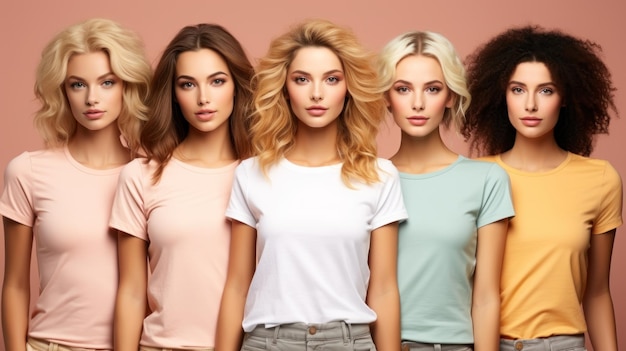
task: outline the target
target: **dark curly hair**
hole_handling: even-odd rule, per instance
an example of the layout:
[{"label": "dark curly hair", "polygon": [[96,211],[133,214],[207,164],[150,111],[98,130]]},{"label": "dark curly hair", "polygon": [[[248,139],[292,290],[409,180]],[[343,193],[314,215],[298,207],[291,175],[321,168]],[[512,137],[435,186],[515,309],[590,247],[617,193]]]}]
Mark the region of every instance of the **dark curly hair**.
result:
[{"label": "dark curly hair", "polygon": [[509,122],[506,101],[506,88],[512,75],[518,64],[525,62],[540,62],[546,65],[563,99],[564,105],[561,109],[554,133],[558,146],[567,151],[587,157],[592,152],[594,134],[607,133],[612,111],[617,115],[617,109],[614,102],[614,88],[609,70],[600,58],[601,46],[588,40],[582,40],[556,30],[549,31],[537,26],[527,26],[507,30],[480,47],[466,59],[469,88],[473,101],[466,114],[467,122],[462,130],[463,137],[470,141],[470,151],[490,155],[502,153],[512,148],[515,140],[516,131]]}]

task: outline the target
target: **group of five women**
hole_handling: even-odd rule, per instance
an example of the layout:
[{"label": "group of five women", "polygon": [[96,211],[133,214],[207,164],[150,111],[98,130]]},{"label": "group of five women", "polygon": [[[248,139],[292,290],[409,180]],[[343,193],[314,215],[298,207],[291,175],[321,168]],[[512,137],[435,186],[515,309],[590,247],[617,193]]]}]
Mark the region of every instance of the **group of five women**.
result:
[{"label": "group of five women", "polygon": [[[618,173],[605,161],[589,159],[594,134],[607,132],[611,110],[615,110],[610,74],[598,56],[599,46],[560,32],[528,27],[507,30],[479,48],[464,65],[447,38],[432,32],[409,32],[389,41],[375,61],[351,31],[324,20],[307,20],[275,39],[254,70],[239,42],[220,25],[204,24],[184,27],[167,45],[152,75],[137,36],[110,20],[94,19],[71,27],[57,35],[44,50],[34,89],[42,105],[34,120],[46,143],[45,150],[23,153],[8,164],[0,206],[5,232],[5,276],[2,293],[2,321],[6,350],[290,350],[533,350],[585,350],[584,332],[588,331],[595,350],[617,350],[615,323],[609,287],[609,269],[615,229],[621,225],[622,186]],[[375,137],[388,111],[402,132],[399,150],[390,160],[378,158]],[[439,128],[454,128],[468,139],[482,160],[469,159],[450,150],[440,136]],[[29,279],[32,242],[36,241],[41,290],[34,310],[29,314]]]}]

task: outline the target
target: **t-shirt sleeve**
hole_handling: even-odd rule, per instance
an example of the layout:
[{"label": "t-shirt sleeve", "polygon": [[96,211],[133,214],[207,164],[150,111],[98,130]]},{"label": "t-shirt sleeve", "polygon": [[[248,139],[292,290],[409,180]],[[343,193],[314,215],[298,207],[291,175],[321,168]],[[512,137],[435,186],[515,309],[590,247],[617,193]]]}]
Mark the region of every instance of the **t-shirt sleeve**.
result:
[{"label": "t-shirt sleeve", "polygon": [[401,188],[399,175],[397,170],[390,162],[385,160],[385,162],[380,164],[382,170],[381,177],[383,184],[377,204],[375,213],[371,222],[371,228],[373,230],[393,222],[402,221],[409,217],[405,208]]},{"label": "t-shirt sleeve", "polygon": [[250,185],[250,177],[248,177],[247,171],[248,163],[241,163],[235,171],[229,204],[226,211],[226,216],[227,218],[241,222],[251,227],[256,228],[256,224],[257,222],[250,209],[247,202],[247,190]]},{"label": "t-shirt sleeve", "polygon": [[[121,171],[113,204],[111,216],[109,223],[110,227],[147,241],[148,240],[147,225],[147,218],[145,210],[144,188],[143,184],[144,178],[141,167],[141,161],[136,160],[125,166]],[[152,181],[149,176],[146,181]]]},{"label": "t-shirt sleeve", "polygon": [[477,226],[478,228],[515,215],[512,202],[509,175],[498,164],[491,163],[485,179],[481,209],[477,219]]},{"label": "t-shirt sleeve", "polygon": [[623,222],[622,215],[622,211],[623,187],[621,178],[615,168],[607,162],[604,173],[601,189],[600,207],[598,215],[592,229],[592,234],[601,234],[616,228],[620,226]]},{"label": "t-shirt sleeve", "polygon": [[0,214],[5,217],[24,225],[32,227],[34,223],[35,217],[32,194],[31,195],[32,185],[31,179],[32,171],[30,155],[26,152],[10,161],[5,170],[4,179],[4,187],[0,201]]}]

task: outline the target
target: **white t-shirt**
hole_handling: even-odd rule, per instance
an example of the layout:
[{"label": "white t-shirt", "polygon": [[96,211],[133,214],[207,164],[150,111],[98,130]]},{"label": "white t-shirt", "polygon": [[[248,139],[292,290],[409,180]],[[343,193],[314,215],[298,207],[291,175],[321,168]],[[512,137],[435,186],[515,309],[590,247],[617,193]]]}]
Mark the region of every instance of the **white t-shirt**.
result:
[{"label": "white t-shirt", "polygon": [[249,289],[244,312],[243,327],[246,332],[253,330],[257,325],[273,326],[288,323],[324,323],[332,321],[345,321],[349,323],[370,323],[376,320],[376,314],[366,305],[365,300],[370,274],[368,262],[371,231],[387,224],[406,219],[407,215],[403,202],[397,169],[388,160],[378,159],[380,182],[369,185],[353,182],[354,189],[347,187],[341,180],[341,164],[319,167],[305,167],[296,165],[284,159],[269,169],[267,178],[261,170],[255,157],[244,161],[237,167],[230,203],[225,215],[257,229],[257,267]]}]

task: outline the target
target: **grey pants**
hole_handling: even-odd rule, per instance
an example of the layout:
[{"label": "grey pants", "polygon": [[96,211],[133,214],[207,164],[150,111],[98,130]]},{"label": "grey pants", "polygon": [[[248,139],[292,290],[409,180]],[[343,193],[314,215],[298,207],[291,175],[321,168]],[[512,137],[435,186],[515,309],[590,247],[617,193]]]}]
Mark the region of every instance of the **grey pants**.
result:
[{"label": "grey pants", "polygon": [[469,344],[440,344],[422,343],[406,341],[402,341],[402,351],[473,351],[473,345]]},{"label": "grey pants", "polygon": [[529,339],[516,339],[518,340],[501,339],[500,344],[500,351],[566,351],[586,351],[584,335],[581,334],[577,335],[558,335],[545,338]]},{"label": "grey pants", "polygon": [[306,324],[302,323],[284,324],[271,328],[257,327],[252,331],[245,334],[241,351],[310,351],[314,350],[335,351],[376,351],[375,347],[371,337],[369,325],[365,324],[348,324],[341,321],[321,324]]}]

